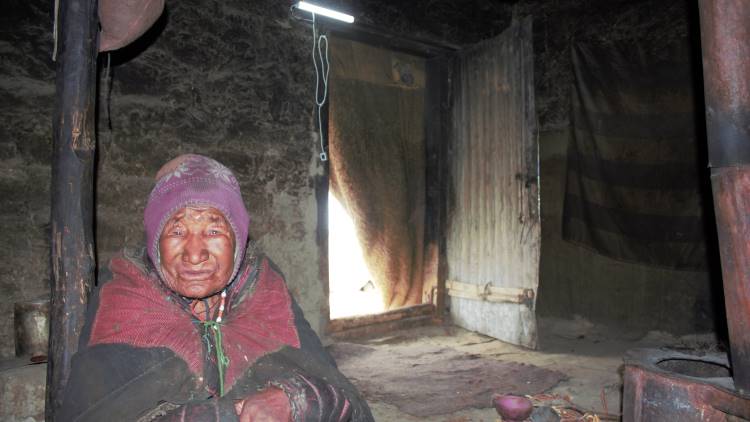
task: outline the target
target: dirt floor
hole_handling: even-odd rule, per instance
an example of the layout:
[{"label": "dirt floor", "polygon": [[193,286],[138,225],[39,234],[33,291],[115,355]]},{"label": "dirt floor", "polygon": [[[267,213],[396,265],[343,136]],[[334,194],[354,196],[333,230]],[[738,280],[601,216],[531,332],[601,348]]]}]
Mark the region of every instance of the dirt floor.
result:
[{"label": "dirt floor", "polygon": [[[713,335],[696,335],[677,337],[661,332],[651,332],[645,335],[613,333],[605,327],[597,326],[581,319],[571,320],[543,320],[539,322],[540,329],[539,350],[533,351],[507,344],[491,338],[453,326],[430,326],[394,332],[387,336],[330,345],[331,350],[338,358],[340,368],[363,391],[377,421],[399,421],[494,422],[501,419],[491,406],[492,393],[527,393],[519,390],[519,380],[508,379],[497,388],[513,388],[513,391],[488,390],[492,385],[484,382],[497,362],[505,364],[522,364],[535,371],[534,375],[509,369],[506,378],[526,377],[520,384],[540,381],[539,369],[548,374],[561,374],[558,378],[543,377],[545,382],[555,381],[548,385],[536,384],[548,397],[556,395],[562,400],[570,400],[575,407],[595,413],[605,420],[618,420],[621,410],[621,379],[619,370],[624,352],[630,349],[644,347],[715,348],[717,343]],[[464,400],[459,391],[446,395],[429,398],[417,391],[410,392],[409,387],[388,387],[387,382],[398,378],[385,376],[379,386],[377,369],[397,365],[406,368],[445,362],[454,362],[462,356],[472,360],[484,359],[486,370],[476,377],[483,383],[479,404]],[[436,411],[446,408],[443,401],[460,399],[463,409],[425,416],[425,411],[429,412],[429,402],[435,403]],[[431,385],[447,374],[439,374],[435,377],[426,376],[424,371],[404,369],[403,373],[413,373],[415,378],[424,377],[422,385]],[[464,373],[458,383],[469,384]],[[402,360],[415,359],[410,365]],[[456,385],[456,390],[463,390],[462,385]]]}]

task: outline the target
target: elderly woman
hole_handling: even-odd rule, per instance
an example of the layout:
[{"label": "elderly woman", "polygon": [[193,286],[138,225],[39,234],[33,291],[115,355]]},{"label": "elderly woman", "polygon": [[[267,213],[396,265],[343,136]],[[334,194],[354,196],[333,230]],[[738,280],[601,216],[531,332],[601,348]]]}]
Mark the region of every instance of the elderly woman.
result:
[{"label": "elderly woman", "polygon": [[169,162],[159,172],[145,210],[146,251],[140,254],[126,253],[111,262],[112,279],[100,285],[91,302],[79,352],[75,355],[60,420],[69,421],[372,421],[370,410],[347,379],[339,372],[288,291],[283,278],[270,261],[247,247],[249,219],[236,178],[226,167],[212,159],[197,155],[184,155]]}]

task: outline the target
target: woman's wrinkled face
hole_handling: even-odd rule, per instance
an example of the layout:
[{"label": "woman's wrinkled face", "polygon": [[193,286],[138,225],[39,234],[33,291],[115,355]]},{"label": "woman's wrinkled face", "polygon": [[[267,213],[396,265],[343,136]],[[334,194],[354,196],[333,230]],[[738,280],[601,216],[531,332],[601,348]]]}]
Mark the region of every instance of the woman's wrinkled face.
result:
[{"label": "woman's wrinkled face", "polygon": [[220,291],[229,283],[233,270],[235,241],[233,232],[230,225],[222,213],[214,208],[202,208],[186,207],[176,212],[166,223],[159,240],[160,264],[167,286],[177,293],[185,297],[196,299],[208,297]]}]

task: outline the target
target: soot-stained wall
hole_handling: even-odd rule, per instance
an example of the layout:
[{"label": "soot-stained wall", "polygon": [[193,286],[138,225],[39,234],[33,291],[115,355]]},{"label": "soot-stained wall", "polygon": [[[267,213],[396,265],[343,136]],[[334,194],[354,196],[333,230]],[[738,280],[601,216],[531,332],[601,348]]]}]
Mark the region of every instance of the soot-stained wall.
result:
[{"label": "soot-stained wall", "polygon": [[34,1],[11,0],[0,3],[0,169],[0,253],[4,257],[0,262],[0,338],[0,358],[13,356],[15,347],[13,336],[13,303],[48,294],[49,273],[50,161],[52,149],[52,116],[54,89],[54,72],[51,59],[51,22],[47,1]]},{"label": "soot-stained wall", "polygon": [[192,152],[208,155],[230,167],[237,175],[251,218],[250,235],[284,272],[291,290],[315,329],[321,329],[327,309],[325,289],[318,264],[320,249],[316,236],[318,217],[315,186],[323,174],[323,167],[317,158],[315,131],[312,123],[313,99],[313,73],[309,55],[310,40],[307,28],[289,19],[289,8],[282,2],[267,0],[249,2],[238,0],[182,0],[167,3],[167,12],[143,39],[113,56],[111,100],[107,98],[106,80],[102,85],[100,104],[98,184],[97,189],[97,246],[101,264],[125,245],[142,244],[142,214],[153,175],[162,164],[178,154]]},{"label": "soot-stained wall", "polygon": [[[320,330],[327,316],[326,288],[321,273],[316,192],[324,173],[319,161],[313,121],[313,77],[308,28],[290,19],[288,5],[275,0],[237,1],[181,0],[167,3],[167,13],[141,41],[111,56],[112,93],[102,71],[99,106],[96,232],[99,270],[123,247],[143,244],[142,214],[155,172],[162,164],[178,154],[191,152],[209,155],[226,164],[237,174],[251,218],[250,234],[285,273],[290,289],[316,330]],[[0,358],[13,355],[12,303],[49,293],[49,194],[54,84],[54,66],[51,60],[52,28],[50,2],[40,0],[3,2],[0,24],[0,96],[0,158],[4,171],[0,173],[0,218],[3,234],[0,250],[6,258],[0,265],[0,286],[4,293],[0,303]],[[102,69],[108,58],[101,55]]]}]

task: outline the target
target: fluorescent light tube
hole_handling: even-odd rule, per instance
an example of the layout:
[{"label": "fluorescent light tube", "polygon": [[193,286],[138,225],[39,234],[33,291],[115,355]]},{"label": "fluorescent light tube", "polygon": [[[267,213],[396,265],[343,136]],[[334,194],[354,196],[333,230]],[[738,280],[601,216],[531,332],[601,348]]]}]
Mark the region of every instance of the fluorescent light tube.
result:
[{"label": "fluorescent light tube", "polygon": [[299,1],[296,6],[298,9],[310,12],[314,14],[320,15],[328,17],[348,23],[354,23],[354,17],[334,10],[329,9],[309,3],[304,1]]}]

